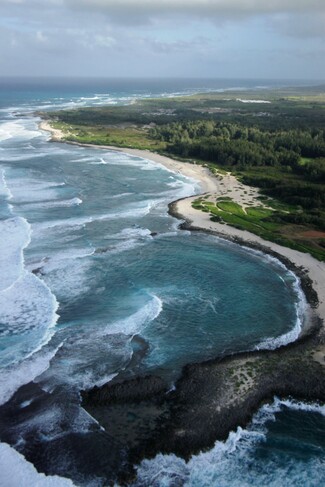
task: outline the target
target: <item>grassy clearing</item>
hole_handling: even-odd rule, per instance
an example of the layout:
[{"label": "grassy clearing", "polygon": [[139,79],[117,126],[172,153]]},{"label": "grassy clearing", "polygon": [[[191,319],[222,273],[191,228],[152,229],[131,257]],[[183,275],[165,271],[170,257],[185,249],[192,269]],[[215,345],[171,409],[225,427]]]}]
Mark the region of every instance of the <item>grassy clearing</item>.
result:
[{"label": "grassy clearing", "polygon": [[71,124],[60,122],[52,122],[53,127],[62,130],[64,133],[64,140],[97,145],[110,145],[125,148],[134,148],[146,150],[164,150],[166,143],[151,139],[145,129],[130,125],[117,127],[111,126],[107,127],[103,126],[90,126]]},{"label": "grassy clearing", "polygon": [[225,212],[239,216],[243,216],[246,214],[245,213],[242,207],[238,204],[232,201],[221,201],[217,202],[217,208]]},{"label": "grassy clearing", "polygon": [[247,208],[245,213],[239,204],[232,201],[228,198],[218,198],[216,203],[199,198],[194,201],[192,205],[195,209],[210,213],[212,221],[228,224],[241,230],[245,230],[257,235],[266,240],[272,241],[281,245],[303,252],[308,252],[316,258],[320,260],[325,260],[325,248],[321,246],[323,239],[320,239],[320,244],[307,238],[301,238],[301,234],[309,228],[297,227],[299,228],[291,228],[288,232],[288,226],[278,222],[276,217],[280,212],[276,209],[272,209],[260,207],[253,207]]}]

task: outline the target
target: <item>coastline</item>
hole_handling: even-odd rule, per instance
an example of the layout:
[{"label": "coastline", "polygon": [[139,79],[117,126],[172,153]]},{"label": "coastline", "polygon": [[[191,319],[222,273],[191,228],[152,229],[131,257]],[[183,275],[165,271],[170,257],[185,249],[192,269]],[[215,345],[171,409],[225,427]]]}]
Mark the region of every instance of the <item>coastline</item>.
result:
[{"label": "coastline", "polygon": [[[171,215],[185,221],[182,227],[189,230],[206,232],[228,240],[234,241],[241,245],[257,249],[274,256],[284,262],[287,267],[292,269],[300,279],[304,274],[309,276],[313,290],[317,293],[317,307],[314,299],[312,305],[316,308],[317,315],[325,328],[325,263],[317,260],[309,254],[300,252],[263,239],[258,236],[247,231],[237,229],[229,225],[211,221],[208,213],[193,208],[191,203],[201,195],[197,195],[188,197],[169,203],[169,211]],[[258,200],[259,190],[242,184],[233,176],[229,174],[225,176],[217,178],[206,167],[180,161],[146,150],[100,145],[86,144],[64,140],[64,134],[61,130],[53,128],[48,121],[42,119],[38,128],[51,133],[51,141],[68,143],[74,145],[116,151],[147,159],[162,165],[169,170],[197,180],[202,188],[202,194],[210,194],[212,198],[226,194],[243,207],[253,199],[256,206],[263,204]],[[310,296],[305,296],[310,305]],[[325,347],[323,362],[325,366]]]},{"label": "coastline", "polygon": [[171,213],[185,220],[187,228],[195,229],[205,231],[226,239],[239,242],[243,245],[259,249],[260,247],[265,252],[274,255],[282,257],[293,264],[294,268],[307,273],[312,281],[312,285],[317,294],[318,298],[317,312],[324,324],[325,322],[325,263],[317,260],[309,254],[300,252],[263,239],[260,237],[247,231],[237,229],[229,225],[211,221],[208,213],[197,210],[192,207],[192,202],[197,198],[196,196],[179,200],[170,206]]},{"label": "coastline", "polygon": [[[325,264],[306,254],[272,243],[246,231],[240,231],[231,226],[210,221],[208,214],[192,208],[191,204],[199,195],[169,203],[169,213],[183,221],[182,228],[209,233],[245,246],[254,248],[279,259],[299,277],[309,305],[306,320],[312,326],[296,340],[273,350],[258,350],[231,355],[185,366],[173,390],[157,376],[141,376],[130,379],[122,374],[106,384],[81,392],[82,406],[100,424],[125,455],[123,462],[124,473],[120,478],[124,483],[132,481],[136,474],[134,466],[144,459],[152,458],[159,453],[173,453],[188,460],[192,455],[211,448],[217,440],[225,440],[230,432],[247,425],[258,408],[264,403],[273,399],[275,395],[284,398],[290,396],[307,401],[325,401],[325,334],[324,330],[325,314]],[[226,192],[241,204],[245,204],[244,191],[237,191],[239,184],[230,174],[217,180],[205,167],[177,161],[148,151],[63,141],[63,134],[51,128],[46,121],[40,128],[51,132],[53,141],[65,142],[75,145],[121,152],[148,159],[163,165],[168,169],[198,180],[205,194]],[[138,419],[130,432],[129,413]],[[254,189],[249,196],[258,195],[258,191]]]},{"label": "coastline", "polygon": [[146,150],[127,148],[121,148],[113,146],[103,145],[85,144],[77,142],[69,141],[64,140],[64,134],[61,130],[53,128],[48,122],[43,120],[39,125],[40,129],[51,133],[51,142],[62,142],[83,147],[89,147],[95,149],[111,150],[116,152],[120,152],[145,159],[149,159],[152,161],[162,165],[169,170],[180,174],[184,176],[198,180],[200,182],[203,192],[212,192],[216,191],[216,185],[215,178],[211,175],[209,170],[199,165],[177,161],[166,156]]}]

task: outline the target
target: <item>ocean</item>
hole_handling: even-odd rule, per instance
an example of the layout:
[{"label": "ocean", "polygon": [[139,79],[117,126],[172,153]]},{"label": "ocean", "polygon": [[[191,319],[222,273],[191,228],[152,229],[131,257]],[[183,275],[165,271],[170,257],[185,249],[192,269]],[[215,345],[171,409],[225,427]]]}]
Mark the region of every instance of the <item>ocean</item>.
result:
[{"label": "ocean", "polygon": [[[104,432],[99,424],[80,405],[80,390],[102,385],[118,375],[156,374],[166,379],[172,388],[185,364],[258,348],[273,348],[295,340],[304,324],[304,298],[297,278],[276,259],[210,235],[179,230],[179,221],[168,215],[168,202],[201,192],[199,182],[173,172],[149,160],[114,151],[49,142],[49,135],[38,128],[37,111],[89,106],[128,104],[136,98],[165,97],[210,91],[286,85],[285,81],[253,80],[30,80],[2,80],[0,84],[0,455],[0,485],[17,487],[23,485],[55,486],[68,485],[105,486],[109,481],[105,468]],[[212,450],[193,456],[188,463],[174,455],[160,455],[139,465],[136,486],[210,486],[318,486],[325,483],[325,406],[275,398],[273,402],[261,407],[247,428],[231,432],[226,442],[217,442]]]}]

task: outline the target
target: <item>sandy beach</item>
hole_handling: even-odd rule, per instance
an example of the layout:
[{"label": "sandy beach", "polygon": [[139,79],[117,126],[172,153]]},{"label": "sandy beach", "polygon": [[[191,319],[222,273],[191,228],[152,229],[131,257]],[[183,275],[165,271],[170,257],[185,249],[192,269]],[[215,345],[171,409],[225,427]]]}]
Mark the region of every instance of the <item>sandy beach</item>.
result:
[{"label": "sandy beach", "polygon": [[145,150],[134,149],[130,148],[120,148],[113,146],[105,146],[89,144],[81,144],[77,142],[64,141],[64,135],[62,131],[54,128],[46,121],[42,121],[39,126],[40,129],[51,133],[51,140],[54,142],[59,142],[63,141],[70,144],[93,148],[111,150],[128,154],[150,160],[162,165],[172,171],[197,180],[199,181],[203,192],[215,192],[217,187],[216,185],[217,181],[210,173],[208,169],[198,165],[177,161],[165,156]]},{"label": "sandy beach", "polygon": [[[317,314],[325,324],[325,263],[318,261],[309,254],[300,252],[263,239],[256,235],[249,232],[237,229],[226,224],[221,224],[210,220],[209,214],[193,208],[192,203],[199,195],[195,195],[181,200],[176,203],[176,213],[182,217],[194,228],[208,231],[226,239],[239,239],[252,245],[269,249],[271,253],[276,253],[284,257],[293,263],[295,267],[305,269],[313,283],[313,287],[318,296],[319,303],[317,309]],[[210,194],[212,199],[225,195],[231,198],[245,209],[247,205],[252,203],[256,206],[263,204],[257,199],[260,190],[242,184],[236,178],[230,174],[214,176],[206,167],[189,163],[178,161],[162,155],[145,150],[119,148],[112,146],[95,146],[91,144],[82,144],[74,142],[68,142],[77,145],[117,151],[151,160],[163,165],[168,169],[199,181],[203,194]],[[42,121],[39,127],[43,130],[50,132],[52,141],[64,141],[64,134],[59,130],[54,128],[46,121]],[[319,357],[325,366],[325,360],[321,351]]]}]

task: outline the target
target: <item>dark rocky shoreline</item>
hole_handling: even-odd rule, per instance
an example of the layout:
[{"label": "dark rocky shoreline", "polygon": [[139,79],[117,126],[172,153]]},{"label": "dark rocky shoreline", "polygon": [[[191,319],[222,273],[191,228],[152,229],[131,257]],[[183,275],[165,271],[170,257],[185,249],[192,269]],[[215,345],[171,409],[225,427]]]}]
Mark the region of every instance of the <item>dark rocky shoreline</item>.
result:
[{"label": "dark rocky shoreline", "polygon": [[[134,466],[145,458],[151,458],[160,453],[173,453],[187,460],[194,454],[211,448],[217,440],[225,440],[231,431],[247,425],[256,411],[263,403],[271,401],[276,396],[283,398],[293,397],[300,400],[325,402],[325,386],[324,359],[319,361],[319,354],[323,353],[325,342],[325,336],[321,320],[313,310],[317,308],[318,298],[306,270],[291,263],[288,259],[260,245],[232,238],[233,242],[270,254],[282,262],[300,278],[302,288],[310,308],[309,326],[294,343],[270,351],[264,350],[235,354],[185,366],[174,390],[170,391],[168,385],[161,378],[154,376],[142,376],[119,382],[118,378],[108,384],[82,392],[82,406],[105,427],[106,433],[120,445],[126,455],[125,474],[118,479],[123,484],[130,482],[135,474]],[[169,205],[169,214],[184,220],[183,216],[178,214],[175,201]],[[185,221],[180,227],[192,231],[201,231]],[[215,231],[203,232],[219,236]]]},{"label": "dark rocky shoreline", "polygon": [[[129,474],[128,481],[132,479],[132,467],[145,458],[152,458],[159,453],[173,453],[187,460],[191,455],[212,448],[216,440],[225,440],[231,431],[247,425],[256,411],[263,403],[271,401],[275,395],[281,398],[293,397],[300,400],[325,402],[325,379],[323,366],[314,358],[313,353],[325,341],[318,331],[311,334],[290,345],[271,351],[248,352],[200,363],[185,366],[174,390],[170,392],[167,385],[160,378],[153,376],[139,377],[119,383],[105,385],[82,393],[82,406],[105,427],[106,432],[126,453]],[[127,482],[125,478],[120,478],[120,482]]]}]

